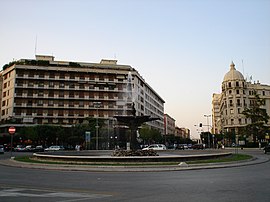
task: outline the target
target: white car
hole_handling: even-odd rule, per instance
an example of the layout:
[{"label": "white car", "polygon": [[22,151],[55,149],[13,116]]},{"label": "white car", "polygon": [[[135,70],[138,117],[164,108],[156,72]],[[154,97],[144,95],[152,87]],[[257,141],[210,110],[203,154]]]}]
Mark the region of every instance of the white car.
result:
[{"label": "white car", "polygon": [[0,154],[4,154],[4,146],[2,145],[0,145]]},{"label": "white car", "polygon": [[151,144],[153,145],[149,145],[148,147],[141,149],[144,150],[166,150],[166,146],[162,144]]},{"label": "white car", "polygon": [[64,150],[64,147],[62,146],[50,146],[50,147],[45,149],[45,151],[57,151]]}]

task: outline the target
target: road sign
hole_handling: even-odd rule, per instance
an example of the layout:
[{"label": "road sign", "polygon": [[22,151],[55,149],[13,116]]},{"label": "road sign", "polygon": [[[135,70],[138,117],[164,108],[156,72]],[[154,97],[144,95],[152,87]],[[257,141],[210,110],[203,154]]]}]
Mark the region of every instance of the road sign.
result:
[{"label": "road sign", "polygon": [[11,128],[10,126],[8,130],[9,134],[13,135],[14,133],[15,135],[16,130],[17,129],[13,126],[11,126]]}]

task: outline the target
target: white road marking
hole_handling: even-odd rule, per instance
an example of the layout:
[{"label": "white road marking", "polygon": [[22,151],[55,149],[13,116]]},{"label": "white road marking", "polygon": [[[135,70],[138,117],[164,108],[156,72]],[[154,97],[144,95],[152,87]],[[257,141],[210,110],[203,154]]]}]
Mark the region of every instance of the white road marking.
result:
[{"label": "white road marking", "polygon": [[105,194],[92,194],[75,192],[53,191],[46,190],[40,189],[20,188],[1,188],[0,193],[0,197],[29,197],[48,198],[69,198],[66,200],[61,200],[61,202],[68,202],[81,201],[85,200],[109,197],[113,195]]}]

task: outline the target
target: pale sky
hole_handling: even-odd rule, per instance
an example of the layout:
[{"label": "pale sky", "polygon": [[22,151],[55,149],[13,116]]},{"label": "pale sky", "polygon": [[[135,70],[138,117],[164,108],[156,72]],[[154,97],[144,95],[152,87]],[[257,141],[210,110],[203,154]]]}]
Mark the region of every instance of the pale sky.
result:
[{"label": "pale sky", "polygon": [[192,137],[198,137],[197,128],[193,125],[201,123],[206,124],[205,114],[211,114],[213,93],[220,93],[224,74],[228,72],[231,61],[235,63],[237,69],[246,77],[252,76],[253,80],[270,85],[270,0],[45,0],[0,0],[0,66],[15,60],[26,58],[30,59],[35,58],[35,48],[37,54],[51,55],[55,56],[55,60],[61,60],[83,62],[98,62],[102,59],[117,59],[119,64],[131,65],[140,73],[145,80],[165,101],[165,112],[175,119],[177,126],[190,128]]}]

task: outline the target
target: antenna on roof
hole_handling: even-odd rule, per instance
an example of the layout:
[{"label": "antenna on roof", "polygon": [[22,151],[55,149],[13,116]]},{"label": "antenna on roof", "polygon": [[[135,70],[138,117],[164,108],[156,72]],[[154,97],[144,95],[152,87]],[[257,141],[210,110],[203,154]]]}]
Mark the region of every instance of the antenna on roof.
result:
[{"label": "antenna on roof", "polygon": [[243,74],[244,76],[244,65],[243,60],[242,58],[242,64]]},{"label": "antenna on roof", "polygon": [[36,57],[37,47],[37,36],[36,34],[35,45],[35,55]]}]

